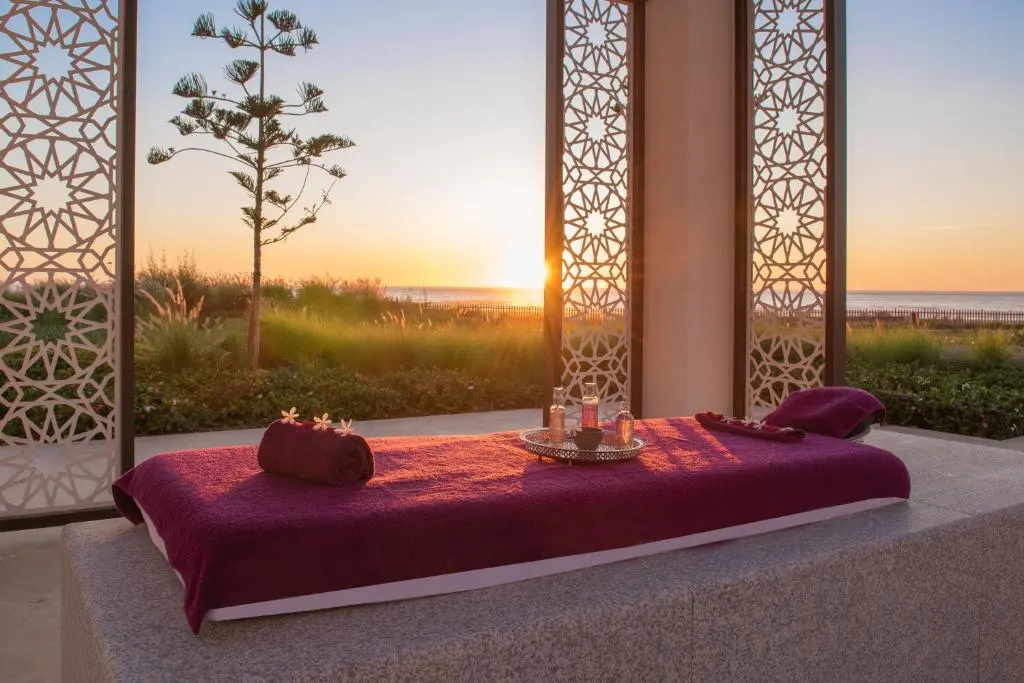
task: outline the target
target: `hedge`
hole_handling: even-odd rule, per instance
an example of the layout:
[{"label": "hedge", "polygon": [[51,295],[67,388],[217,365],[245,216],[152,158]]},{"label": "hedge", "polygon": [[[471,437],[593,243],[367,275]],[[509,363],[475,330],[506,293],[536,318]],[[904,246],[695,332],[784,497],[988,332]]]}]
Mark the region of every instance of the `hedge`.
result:
[{"label": "hedge", "polygon": [[[172,375],[141,365],[136,370],[136,433],[143,435],[264,427],[284,409],[296,406],[299,413],[308,416],[329,412],[333,417],[360,420],[541,407],[543,392],[540,378],[446,369],[411,369],[380,376],[368,376],[338,368],[275,369],[254,372],[231,367],[188,370]],[[853,361],[848,367],[848,382],[872,392],[888,406],[888,423],[1001,440],[1024,435],[1024,369],[1007,365],[987,367],[953,364],[890,363],[882,365]]]},{"label": "hedge", "polygon": [[136,434],[147,435],[264,427],[279,416],[280,411],[295,406],[301,415],[312,416],[327,412],[334,418],[363,420],[511,409],[540,408],[542,389],[539,382],[510,376],[484,376],[457,370],[407,370],[380,377],[369,377],[334,368],[313,368],[248,371],[235,368],[188,370],[172,375],[140,366],[136,371],[135,416]]},{"label": "hedge", "polygon": [[1024,436],[1024,370],[1011,364],[976,366],[946,362],[938,364],[898,363],[875,365],[854,362],[849,365],[847,380],[849,384],[866,389],[875,395],[887,406],[888,423],[1000,440]]}]

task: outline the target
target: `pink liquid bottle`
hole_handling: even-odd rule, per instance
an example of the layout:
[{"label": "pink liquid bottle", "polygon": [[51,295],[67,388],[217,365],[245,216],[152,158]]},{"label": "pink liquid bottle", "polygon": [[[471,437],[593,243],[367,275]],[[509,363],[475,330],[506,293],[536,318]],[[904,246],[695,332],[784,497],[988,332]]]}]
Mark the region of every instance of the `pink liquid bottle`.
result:
[{"label": "pink liquid bottle", "polygon": [[564,389],[556,386],[553,390],[553,401],[549,411],[549,440],[553,443],[560,443],[564,441],[566,436],[565,425],[566,414]]},{"label": "pink liquid bottle", "polygon": [[618,414],[616,415],[614,423],[618,444],[623,447],[628,447],[632,445],[634,437],[635,427],[635,418],[630,410],[630,403],[627,399],[620,402],[620,409]]},{"label": "pink liquid bottle", "polygon": [[599,399],[597,386],[597,382],[588,382],[584,384],[582,400],[581,427],[586,428],[590,427],[595,428],[599,427],[598,419],[599,407]]}]

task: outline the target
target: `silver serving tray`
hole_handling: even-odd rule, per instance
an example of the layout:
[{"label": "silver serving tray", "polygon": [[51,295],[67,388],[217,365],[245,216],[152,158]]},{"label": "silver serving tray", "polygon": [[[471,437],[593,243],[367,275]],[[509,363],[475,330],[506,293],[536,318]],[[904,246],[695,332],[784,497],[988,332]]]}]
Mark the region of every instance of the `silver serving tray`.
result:
[{"label": "silver serving tray", "polygon": [[625,447],[617,442],[616,435],[605,431],[602,443],[594,450],[582,450],[567,436],[563,442],[550,441],[548,428],[525,430],[519,434],[520,441],[527,450],[541,457],[569,463],[604,463],[621,462],[635,458],[646,444],[644,440],[634,437],[631,444]]}]

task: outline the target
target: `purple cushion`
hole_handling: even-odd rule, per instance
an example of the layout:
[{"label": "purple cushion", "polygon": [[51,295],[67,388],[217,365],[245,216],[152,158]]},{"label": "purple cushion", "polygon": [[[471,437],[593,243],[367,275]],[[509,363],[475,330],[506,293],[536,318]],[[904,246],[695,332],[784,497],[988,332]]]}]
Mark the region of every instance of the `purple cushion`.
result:
[{"label": "purple cushion", "polygon": [[822,387],[797,391],[789,395],[778,408],[765,418],[765,423],[779,427],[789,427],[836,438],[845,438],[869,421],[884,422],[886,408],[878,399],[868,392],[858,388],[848,387]]}]

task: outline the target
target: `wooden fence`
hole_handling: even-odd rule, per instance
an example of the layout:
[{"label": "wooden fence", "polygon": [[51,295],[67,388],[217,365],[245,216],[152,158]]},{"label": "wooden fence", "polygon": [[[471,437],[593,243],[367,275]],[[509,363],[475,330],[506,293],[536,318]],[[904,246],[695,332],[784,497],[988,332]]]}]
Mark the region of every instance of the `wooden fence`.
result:
[{"label": "wooden fence", "polygon": [[886,324],[948,326],[984,326],[1007,327],[1024,326],[1024,310],[1002,311],[967,309],[921,309],[899,308],[865,308],[861,309],[850,309],[847,313],[848,322],[853,325],[860,324]]},{"label": "wooden fence", "polygon": [[[1004,311],[965,309],[919,309],[894,307],[890,308],[854,308],[847,311],[848,322],[852,325],[884,325],[985,326],[1024,326],[1024,310]],[[467,304],[442,302],[425,302],[420,304],[422,309],[500,318],[523,319],[543,319],[543,307],[536,305],[521,305],[478,303]],[[766,317],[765,313],[755,310],[755,317]],[[811,317],[818,317],[821,311],[811,312]],[[618,310],[614,314],[621,315],[624,311]],[[567,309],[566,314],[571,315],[571,311]]]}]

